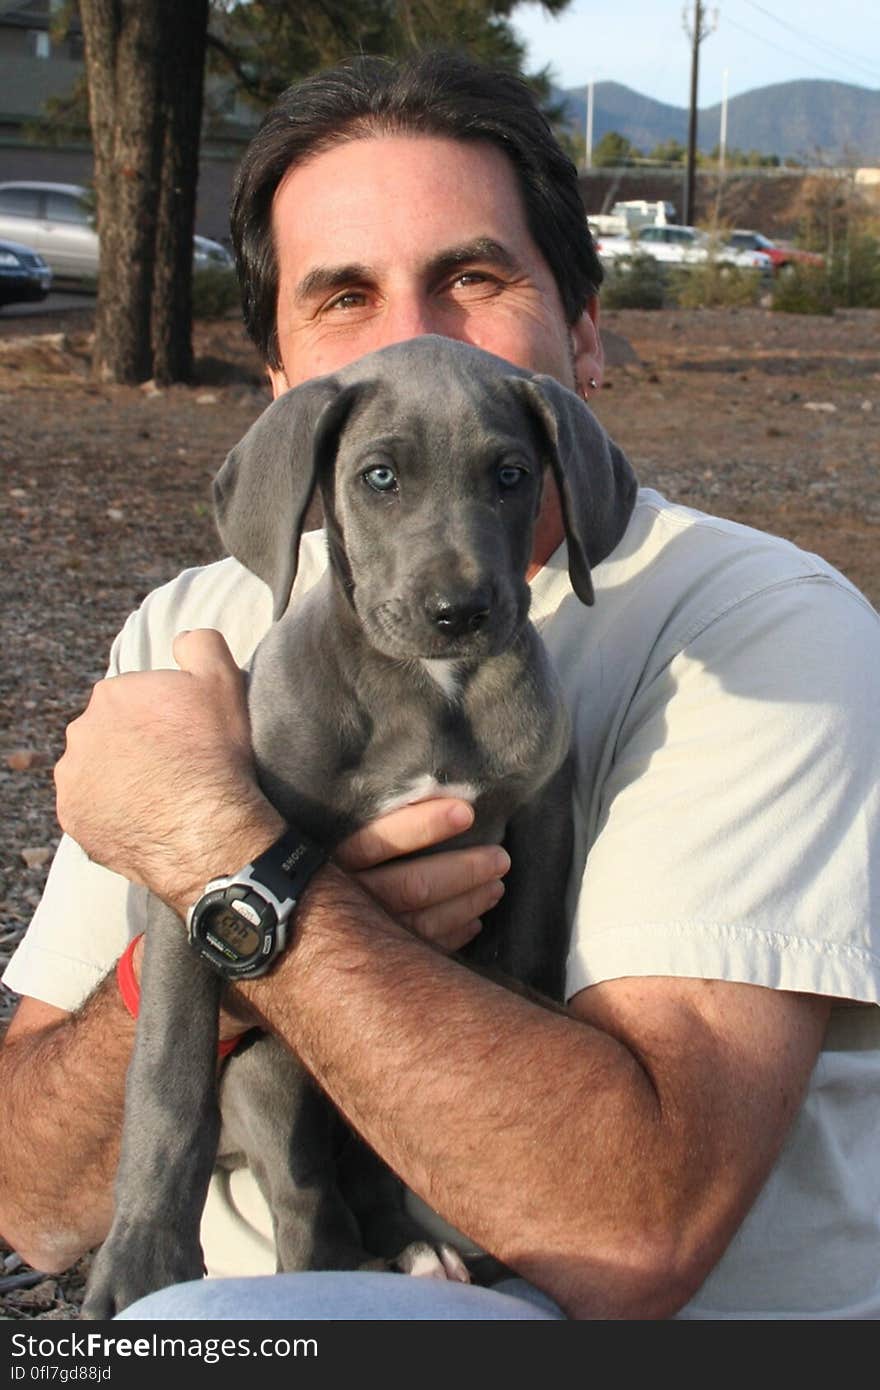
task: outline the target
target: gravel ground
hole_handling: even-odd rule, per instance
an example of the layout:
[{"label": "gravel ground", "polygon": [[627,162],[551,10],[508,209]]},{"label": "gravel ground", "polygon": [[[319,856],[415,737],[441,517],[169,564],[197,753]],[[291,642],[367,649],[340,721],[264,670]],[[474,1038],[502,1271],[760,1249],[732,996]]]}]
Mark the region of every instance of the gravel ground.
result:
[{"label": "gravel ground", "polygon": [[[80,310],[53,321],[15,317],[11,308],[0,314],[0,598],[0,638],[5,655],[0,682],[0,795],[9,810],[0,852],[0,967],[5,964],[36,905],[57,840],[51,768],[63,748],[64,725],[80,711],[105,665],[109,644],[125,617],[146,593],[186,565],[211,560],[220,554],[210,511],[210,477],[268,400],[258,365],[237,322],[198,326],[198,383],[163,391],[95,385],[88,377],[90,314]],[[736,311],[618,312],[606,315],[609,369],[606,387],[593,401],[600,418],[631,458],[642,480],[681,501],[781,534],[830,559],[880,605],[880,311],[845,311],[828,318],[788,317],[757,309]],[[65,1319],[77,1316],[86,1262],[52,1280],[36,1275],[0,1242],[0,1318]],[[14,1009],[14,997],[0,990],[0,1032]]]}]

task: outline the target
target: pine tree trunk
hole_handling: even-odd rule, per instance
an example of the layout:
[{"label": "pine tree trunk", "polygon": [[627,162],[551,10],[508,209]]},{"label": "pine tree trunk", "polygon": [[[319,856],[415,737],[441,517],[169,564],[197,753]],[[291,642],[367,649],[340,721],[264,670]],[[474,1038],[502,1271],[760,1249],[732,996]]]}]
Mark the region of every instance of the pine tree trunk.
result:
[{"label": "pine tree trunk", "polygon": [[152,369],[150,330],[160,149],[157,62],[159,7],[155,0],[81,0],[91,125],[93,135],[97,222],[102,250],[97,302],[93,371],[101,380],[132,383],[149,379]]},{"label": "pine tree trunk", "polygon": [[192,371],[191,306],[192,247],[209,0],[80,0],[94,152],[97,223],[102,248],[92,372],[104,381],[135,383],[155,377],[164,382],[189,379]]},{"label": "pine tree trunk", "polygon": [[156,258],[152,300],[151,335],[154,380],[161,383],[190,380],[193,373],[192,334],[192,263],[208,11],[208,0],[164,0],[163,43],[160,95],[163,134],[156,236]]}]

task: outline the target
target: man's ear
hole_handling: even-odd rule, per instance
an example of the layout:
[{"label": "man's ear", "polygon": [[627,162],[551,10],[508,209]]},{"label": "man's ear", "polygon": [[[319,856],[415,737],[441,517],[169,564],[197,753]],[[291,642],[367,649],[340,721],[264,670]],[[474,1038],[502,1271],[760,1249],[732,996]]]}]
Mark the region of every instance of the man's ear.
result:
[{"label": "man's ear", "polygon": [[604,371],[604,350],[599,327],[599,295],[592,295],[577,322],[570,327],[572,354],[576,387],[579,394],[588,395],[591,381],[601,387]]},{"label": "man's ear", "polygon": [[283,367],[276,368],[270,367],[266,367],[266,375],[273,400],[276,400],[290,389],[290,385]]}]

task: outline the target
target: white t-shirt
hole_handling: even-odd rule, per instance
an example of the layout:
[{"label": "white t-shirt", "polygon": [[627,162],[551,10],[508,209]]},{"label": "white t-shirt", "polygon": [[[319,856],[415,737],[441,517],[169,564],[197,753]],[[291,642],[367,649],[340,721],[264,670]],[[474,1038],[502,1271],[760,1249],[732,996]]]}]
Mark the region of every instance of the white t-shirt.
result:
[{"label": "white t-shirt", "polygon": [[[573,924],[567,994],[608,978],[651,975],[713,978],[830,996],[838,999],[805,1101],[772,1174],[726,1253],[681,1318],[875,1318],[880,1316],[880,960],[880,618],[864,598],[824,561],[776,538],[671,504],[653,491],[642,490],[626,536],[594,575],[596,606],[585,609],[570,590],[564,545],[532,581],[532,614],[560,675],[571,712],[577,772],[573,812],[577,845],[566,897]],[[91,863],[65,838],[56,856],[41,904],[3,979],[10,988],[71,1011],[81,1004],[144,923],[144,892]],[[231,559],[183,574],[147,598],[114,643],[109,671],[172,666],[171,641],[177,631],[201,626],[221,629],[239,663],[244,665],[272,619],[269,589]],[[275,1263],[268,1212],[248,1170],[214,1175],[202,1236],[209,1270],[217,1274],[271,1272]],[[322,532],[305,536],[294,600],[313,584],[327,562]]]}]

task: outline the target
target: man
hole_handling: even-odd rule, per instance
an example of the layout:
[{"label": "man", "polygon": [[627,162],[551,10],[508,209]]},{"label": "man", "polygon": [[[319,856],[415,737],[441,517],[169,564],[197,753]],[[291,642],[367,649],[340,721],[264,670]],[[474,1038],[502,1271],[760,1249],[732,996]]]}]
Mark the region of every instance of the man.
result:
[{"label": "man", "polygon": [[[462,802],[429,802],[397,812],[361,834],[312,879],[297,910],[292,945],[269,975],[232,990],[224,1034],[256,1019],[293,1047],[349,1119],[431,1209],[547,1295],[566,1317],[874,1317],[880,1314],[880,1239],[875,1117],[880,1096],[878,751],[874,728],[880,677],[878,615],[838,573],[789,545],[642,494],[624,541],[596,573],[596,608],[569,603],[558,498],[548,480],[531,567],[533,609],[570,701],[579,776],[573,809],[577,846],[567,899],[573,922],[566,1017],[502,990],[443,954],[468,940],[501,890],[506,861],[497,846],[400,865],[394,858],[453,835],[470,816]],[[460,60],[429,56],[402,70],[368,60],[312,80],[284,97],[247,156],[232,211],[250,329],[265,354],[275,394],[384,345],[430,331],[466,340],[586,394],[602,377],[594,258],[571,168],[520,84]],[[253,783],[239,674],[218,635],[243,663],[270,621],[268,591],[229,562],[184,576],[148,599],[113,647],[112,680],[99,684],[57,771],[60,822],[96,865],[66,840],[34,922],[5,978],[24,997],[0,1057],[5,1136],[0,1229],[36,1265],[59,1269],[106,1234],[132,1020],[120,998],[113,964],[142,924],[143,883],[184,913],[212,876],[249,863],[284,829]],[[249,1174],[218,1175],[203,1228],[210,1271],[264,1273],[274,1266]],[[311,538],[293,601],[312,583],[324,560]],[[202,1285],[207,1318],[222,1285]]]}]

